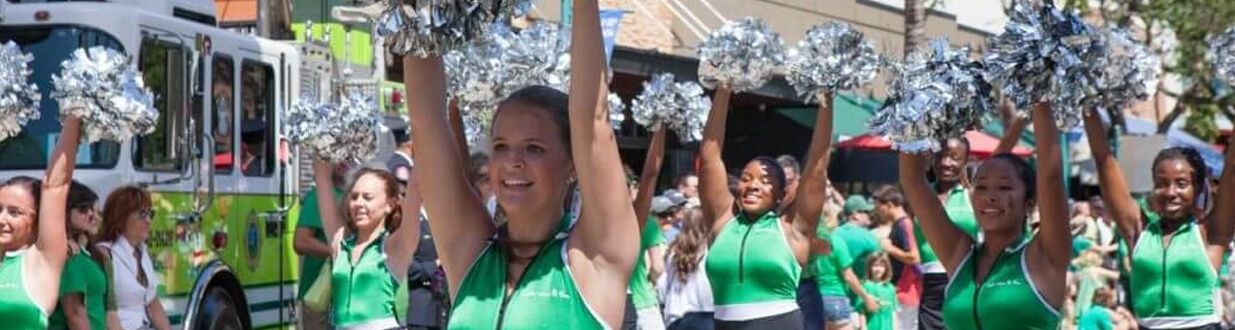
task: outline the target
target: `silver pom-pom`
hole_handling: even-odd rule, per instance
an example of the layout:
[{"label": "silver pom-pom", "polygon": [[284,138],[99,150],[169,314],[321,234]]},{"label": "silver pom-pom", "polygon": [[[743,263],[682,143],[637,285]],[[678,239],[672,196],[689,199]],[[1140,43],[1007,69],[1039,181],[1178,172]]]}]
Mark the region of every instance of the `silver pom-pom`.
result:
[{"label": "silver pom-pom", "polygon": [[1056,124],[1062,129],[1069,129],[1079,124],[1083,110],[1093,106],[1094,96],[1098,93],[1097,78],[1101,63],[1107,52],[1097,37],[1095,29],[1083,22],[1075,12],[1059,10],[1049,1],[1040,8],[1035,8],[1026,1],[1018,1],[1013,7],[1003,33],[990,39],[986,59],[986,78],[996,84],[1017,106],[1023,113],[1029,112],[1035,103],[1050,102]]},{"label": "silver pom-pom", "polygon": [[508,94],[527,86],[538,85],[549,86],[564,92],[568,92],[570,63],[570,30],[556,24],[547,22],[537,22],[516,33],[513,40],[509,41],[503,59],[508,71],[507,78],[503,83],[507,86]]},{"label": "silver pom-pom", "polygon": [[1209,48],[1206,54],[1206,59],[1212,64],[1216,76],[1229,86],[1235,86],[1235,26],[1229,28],[1222,33],[1214,36],[1209,39]]},{"label": "silver pom-pom", "polygon": [[443,56],[448,78],[448,89],[451,98],[457,101],[463,116],[470,145],[476,145],[489,129],[492,117],[499,102],[521,88],[536,85],[543,85],[567,92],[569,81],[570,58],[569,53],[570,38],[569,31],[555,24],[544,22],[538,22],[516,33],[504,25],[496,24],[488,29],[491,33]]},{"label": "silver pom-pom", "polygon": [[788,81],[808,102],[821,93],[857,89],[876,79],[881,62],[871,42],[865,39],[863,34],[845,23],[831,22],[812,27],[796,47],[790,50],[787,61]]},{"label": "silver pom-pom", "polygon": [[510,17],[522,15],[530,8],[531,1],[527,0],[383,0],[387,6],[377,21],[374,31],[376,35],[386,40],[388,49],[395,54],[405,54],[421,57],[444,54],[448,51],[462,47],[469,41],[486,34],[491,24],[504,21]]},{"label": "silver pom-pom", "polygon": [[377,142],[380,120],[374,99],[359,92],[348,92],[337,104],[332,102],[315,102],[303,99],[286,112],[283,131],[290,141],[310,154],[330,162],[361,162],[371,160],[377,153]]},{"label": "silver pom-pom", "polygon": [[676,132],[682,143],[687,143],[701,140],[703,127],[706,122],[707,115],[711,108],[711,101],[704,93],[703,87],[694,82],[675,82],[673,74],[664,73],[653,76],[651,80],[644,83],[644,89],[632,102],[631,110],[636,123],[649,128],[660,124]]},{"label": "silver pom-pom", "polygon": [[712,106],[711,99],[704,94],[703,86],[695,82],[681,82],[676,85],[678,92],[676,93],[679,100],[679,114],[680,119],[672,124],[670,128],[674,130],[682,143],[688,143],[702,140],[703,131],[706,123],[708,114]]},{"label": "silver pom-pom", "polygon": [[612,92],[608,94],[607,99],[609,107],[609,118],[614,129],[618,131],[625,120],[625,109],[626,107],[624,102],[618,94]]},{"label": "silver pom-pom", "polygon": [[1161,62],[1146,46],[1136,41],[1128,31],[1121,29],[1105,29],[1101,35],[1102,41],[1111,54],[1104,58],[1098,75],[1098,87],[1100,91],[1095,102],[1098,107],[1109,110],[1121,111],[1134,101],[1144,101],[1156,92],[1161,74]]},{"label": "silver pom-pom", "polygon": [[506,92],[504,86],[507,80],[508,70],[503,57],[510,43],[514,41],[514,34],[506,26],[494,26],[491,34],[467,44],[464,48],[453,50],[442,56],[447,75],[448,92],[451,98],[456,101],[465,114],[474,111],[491,111]]},{"label": "silver pom-pom", "polygon": [[652,75],[650,80],[643,83],[643,91],[633,99],[631,109],[633,118],[637,124],[650,128],[661,122],[670,120],[677,108],[676,83],[672,74],[666,73]]},{"label": "silver pom-pom", "polygon": [[729,23],[713,32],[698,47],[699,62],[698,75],[701,83],[709,88],[716,88],[720,86],[727,86],[736,92],[750,91],[761,87],[771,79],[776,68],[783,63],[784,59],[782,38],[763,21],[757,18],[747,17],[741,20]]},{"label": "silver pom-pom", "polygon": [[61,117],[76,117],[82,120],[82,136],[87,143],[102,140],[122,142],[136,135],[144,135],[154,131],[159,114],[153,105],[153,94],[145,87],[141,77],[134,67],[128,63],[128,58],[116,50],[96,46],[88,49],[77,49],[70,58],[63,62],[61,73],[52,77],[55,88],[51,95],[59,104]]},{"label": "silver pom-pom", "polygon": [[895,79],[891,85],[892,93],[882,109],[870,122],[870,130],[891,139],[894,149],[908,153],[936,152],[940,147],[939,142],[947,138],[961,136],[965,130],[977,121],[980,115],[992,109],[991,89],[981,78],[981,65],[967,57],[968,48],[951,49],[945,39],[935,39],[925,52],[912,52],[903,64],[897,67]]},{"label": "silver pom-pom", "polygon": [[22,128],[27,122],[39,119],[40,115],[38,107],[41,97],[37,85],[28,82],[28,78],[31,72],[27,64],[33,60],[33,56],[22,52],[18,45],[11,40],[0,46],[0,141],[19,134]]}]

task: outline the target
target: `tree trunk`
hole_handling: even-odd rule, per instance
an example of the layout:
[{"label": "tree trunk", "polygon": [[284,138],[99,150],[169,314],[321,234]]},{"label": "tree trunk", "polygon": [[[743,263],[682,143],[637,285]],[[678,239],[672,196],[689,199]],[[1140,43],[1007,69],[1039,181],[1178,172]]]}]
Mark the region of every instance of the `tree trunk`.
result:
[{"label": "tree trunk", "polygon": [[904,16],[905,25],[904,54],[906,55],[918,49],[921,44],[923,44],[925,37],[925,30],[926,10],[924,0],[904,0]]}]

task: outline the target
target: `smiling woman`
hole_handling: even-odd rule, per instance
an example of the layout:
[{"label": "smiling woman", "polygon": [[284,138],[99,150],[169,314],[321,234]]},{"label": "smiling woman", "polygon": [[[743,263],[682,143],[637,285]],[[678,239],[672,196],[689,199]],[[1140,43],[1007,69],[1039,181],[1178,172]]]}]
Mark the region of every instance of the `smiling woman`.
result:
[{"label": "smiling woman", "polygon": [[[925,171],[929,165],[925,155],[901,154],[899,169],[902,184],[910,204],[918,217],[918,225],[938,260],[948,274],[949,283],[943,295],[942,320],[947,329],[1056,329],[1060,319],[1058,311],[1065,298],[1066,271],[1070,260],[1070,236],[1067,229],[1066,203],[1062,187],[1061,152],[1058,141],[1058,129],[1052,121],[1049,105],[1034,105],[1034,130],[1038,143],[1038,167],[1036,171],[1024,160],[1010,154],[1000,154],[983,162],[974,178],[968,200],[983,240],[977,240],[954,221],[953,202],[933,189],[926,179]],[[1026,233],[1025,227],[1028,215],[1036,206],[1042,217],[1039,233]],[[937,163],[935,167],[942,178],[959,172]]]},{"label": "smiling woman", "polygon": [[[746,163],[737,182],[736,194],[730,192],[726,167],[721,157],[731,90],[722,85],[715,93],[700,148],[699,194],[704,217],[715,237],[705,263],[715,302],[715,325],[717,329],[802,329],[803,324],[796,297],[802,270],[808,261],[828,186],[826,171],[830,153],[832,125],[831,93],[827,93],[821,98],[811,142],[807,154],[811,156],[804,164],[794,200],[783,208],[783,213],[777,210],[786,193],[786,176],[778,162],[771,158],[759,157]],[[865,296],[859,285],[858,295]]]},{"label": "smiling woman", "polygon": [[[627,287],[638,249],[638,228],[631,198],[628,191],[603,95],[608,95],[597,1],[575,0],[572,10],[570,95],[540,85],[519,90],[500,103],[492,124],[488,178],[504,223],[497,225],[465,173],[464,159],[448,119],[444,66],[440,56],[404,57],[405,76],[420,181],[433,194],[425,194],[425,207],[454,301],[449,325],[453,329],[534,328],[589,329],[616,328],[622,319]],[[567,212],[572,187],[578,187],[582,202],[577,215]],[[568,220],[577,217],[575,225]]]},{"label": "smiling woman", "polygon": [[[1096,115],[1088,114],[1085,119],[1086,130],[1098,170],[1103,200],[1125,241],[1135,243],[1130,246],[1131,266],[1130,296],[1132,311],[1143,329],[1189,328],[1194,329],[1218,329],[1221,321],[1216,310],[1219,297],[1217,271],[1224,261],[1224,256],[1235,233],[1235,171],[1224,171],[1219,181],[1217,202],[1208,203],[1211,192],[1207,168],[1197,151],[1189,148],[1171,148],[1160,151],[1154,160],[1152,168],[1153,188],[1145,203],[1139,203],[1132,198],[1123,174],[1110,150],[1103,125]],[[1226,169],[1235,164],[1235,152],[1228,149],[1225,158]]]},{"label": "smiling woman", "polygon": [[0,267],[0,317],[9,328],[37,329],[48,327],[48,312],[56,306],[63,267],[69,255],[66,231],[67,203],[81,131],[81,122],[78,118],[64,117],[60,138],[49,159],[45,179],[41,181],[27,177],[17,177],[0,184],[0,256],[4,260]]}]

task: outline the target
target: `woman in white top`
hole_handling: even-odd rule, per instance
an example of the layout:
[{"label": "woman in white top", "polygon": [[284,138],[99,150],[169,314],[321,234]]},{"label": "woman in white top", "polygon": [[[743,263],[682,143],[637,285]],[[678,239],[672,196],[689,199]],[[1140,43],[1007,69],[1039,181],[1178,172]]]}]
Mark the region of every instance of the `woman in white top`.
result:
[{"label": "woman in white top", "polygon": [[703,219],[703,214],[697,207],[687,210],[682,231],[670,245],[666,265],[666,271],[657,279],[658,296],[661,297],[667,330],[713,330],[713,304],[710,283],[702,265],[707,253],[710,242],[710,229]]},{"label": "woman in white top", "polygon": [[111,260],[113,273],[112,280],[118,316],[123,329],[147,329],[170,330],[170,323],[162,304],[157,298],[157,291],[160,281],[154,269],[146,244],[148,238],[151,221],[154,216],[151,197],[147,191],[134,186],[127,186],[116,189],[109,195],[104,205],[102,228],[99,241],[105,256]]}]

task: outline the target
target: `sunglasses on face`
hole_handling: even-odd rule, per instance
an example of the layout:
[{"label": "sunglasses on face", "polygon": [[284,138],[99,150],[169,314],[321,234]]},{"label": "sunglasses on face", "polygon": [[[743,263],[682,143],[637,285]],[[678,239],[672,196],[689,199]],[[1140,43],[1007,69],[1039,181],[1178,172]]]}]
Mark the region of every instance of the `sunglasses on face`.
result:
[{"label": "sunglasses on face", "polygon": [[150,209],[143,209],[145,210],[140,210],[134,214],[140,219],[152,219],[154,218],[156,214],[154,210]]},{"label": "sunglasses on face", "polygon": [[84,213],[97,212],[93,205],[89,204],[83,204],[81,205],[77,205],[72,207],[71,210],[80,213]]}]

